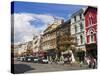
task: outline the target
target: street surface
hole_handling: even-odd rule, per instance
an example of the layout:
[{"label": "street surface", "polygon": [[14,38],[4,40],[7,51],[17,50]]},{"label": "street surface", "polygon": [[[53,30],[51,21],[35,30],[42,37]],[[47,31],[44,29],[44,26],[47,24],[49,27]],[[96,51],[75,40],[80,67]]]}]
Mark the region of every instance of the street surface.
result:
[{"label": "street surface", "polygon": [[81,70],[88,69],[87,65],[83,65],[81,68],[79,64],[73,64],[72,66],[69,64],[63,64],[65,65],[59,64],[54,64],[56,63],[50,64],[41,64],[29,62],[28,62],[14,61],[14,70],[15,74],[24,73],[30,73],[43,72],[48,72],[61,71],[75,70]]}]

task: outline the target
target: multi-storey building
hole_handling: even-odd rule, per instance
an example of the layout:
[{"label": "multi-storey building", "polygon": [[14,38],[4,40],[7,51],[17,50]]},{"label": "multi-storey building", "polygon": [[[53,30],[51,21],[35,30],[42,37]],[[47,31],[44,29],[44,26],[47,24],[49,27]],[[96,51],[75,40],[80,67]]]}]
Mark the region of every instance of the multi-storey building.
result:
[{"label": "multi-storey building", "polygon": [[42,35],[41,34],[37,36],[34,36],[33,39],[33,48],[32,46],[33,50],[33,56],[44,56],[44,52],[45,52],[42,47]]},{"label": "multi-storey building", "polygon": [[58,26],[56,30],[57,30],[57,47],[59,51],[63,51],[67,49],[69,45],[68,42],[69,44],[68,37],[70,37],[70,20],[69,20],[67,21],[62,24]]},{"label": "multi-storey building", "polygon": [[98,56],[97,55],[97,8],[95,7],[91,7],[89,6],[84,13],[85,19],[85,27],[86,41],[86,48],[87,54],[89,54],[93,56],[94,57]]},{"label": "multi-storey building", "polygon": [[27,42],[19,44],[18,43],[17,48],[19,56],[25,56],[27,51]]},{"label": "multi-storey building", "polygon": [[33,52],[38,52],[40,49],[40,36],[34,36],[32,41],[33,43],[33,48],[32,46]]},{"label": "multi-storey building", "polygon": [[70,20],[67,20],[67,21],[58,26],[56,30],[57,32],[57,47],[58,51],[57,49],[58,55],[59,59],[60,58],[63,51],[64,52],[68,50],[68,49],[71,45],[72,37],[71,39],[70,32]]},{"label": "multi-storey building", "polygon": [[77,51],[79,49],[83,50],[87,50],[85,48],[85,26],[84,17],[83,13],[85,12],[86,8],[82,8],[76,12],[72,14],[71,19],[71,35],[76,38],[75,39],[74,41],[77,43],[76,49],[77,47]]},{"label": "multi-storey building", "polygon": [[57,33],[56,29],[61,23],[62,25],[62,21],[64,20],[61,20],[55,19],[53,23],[49,25],[48,26],[44,31],[43,35],[42,36],[42,44],[41,42],[42,46],[42,49],[46,51],[47,51],[49,57],[50,56],[55,57],[56,53],[55,55],[57,48]]},{"label": "multi-storey building", "polygon": [[18,45],[11,44],[11,52],[12,58],[18,57]]}]

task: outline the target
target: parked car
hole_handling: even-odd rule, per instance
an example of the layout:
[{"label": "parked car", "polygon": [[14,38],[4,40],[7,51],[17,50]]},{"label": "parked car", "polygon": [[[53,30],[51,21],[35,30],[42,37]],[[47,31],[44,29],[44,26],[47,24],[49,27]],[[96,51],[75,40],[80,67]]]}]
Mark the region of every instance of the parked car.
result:
[{"label": "parked car", "polygon": [[20,57],[20,59],[19,60],[23,62],[25,59],[25,57]]},{"label": "parked car", "polygon": [[30,56],[26,56],[28,57],[25,57],[25,61],[28,62],[33,62],[34,61],[34,57]]},{"label": "parked car", "polygon": [[34,57],[33,60],[34,63],[38,63],[39,62],[39,58],[38,57]]},{"label": "parked car", "polygon": [[20,61],[20,57],[19,58],[18,56],[17,61]]},{"label": "parked car", "polygon": [[48,59],[43,58],[42,61],[42,63],[46,63],[47,64],[48,63]]}]

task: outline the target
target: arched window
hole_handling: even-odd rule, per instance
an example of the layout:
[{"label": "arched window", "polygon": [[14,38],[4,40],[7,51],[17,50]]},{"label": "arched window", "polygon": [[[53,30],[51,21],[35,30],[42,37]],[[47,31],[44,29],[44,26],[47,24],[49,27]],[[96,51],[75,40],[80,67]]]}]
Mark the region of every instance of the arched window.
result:
[{"label": "arched window", "polygon": [[91,39],[91,42],[94,42],[94,36],[92,31],[91,33],[90,39],[91,37],[90,41]]},{"label": "arched window", "polygon": [[90,16],[88,21],[89,25],[92,25],[93,23],[93,18],[94,17]]}]

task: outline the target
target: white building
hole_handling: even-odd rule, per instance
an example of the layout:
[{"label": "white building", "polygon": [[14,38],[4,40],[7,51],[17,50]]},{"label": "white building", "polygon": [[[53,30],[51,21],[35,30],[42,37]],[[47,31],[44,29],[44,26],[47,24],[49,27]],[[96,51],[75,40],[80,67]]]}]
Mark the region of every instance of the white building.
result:
[{"label": "white building", "polygon": [[75,48],[79,49],[79,48],[83,50],[85,50],[85,28],[84,15],[83,14],[86,8],[83,8],[81,9],[73,14],[72,13],[71,20],[71,35],[75,37],[75,42],[77,43],[77,47]]},{"label": "white building", "polygon": [[32,42],[33,42],[33,46],[32,49],[33,47],[33,52],[38,52],[40,49],[40,36],[34,36]]},{"label": "white building", "polygon": [[27,51],[27,42],[24,43],[20,44],[19,43],[17,50],[18,48],[18,54],[20,55],[25,52]]}]

